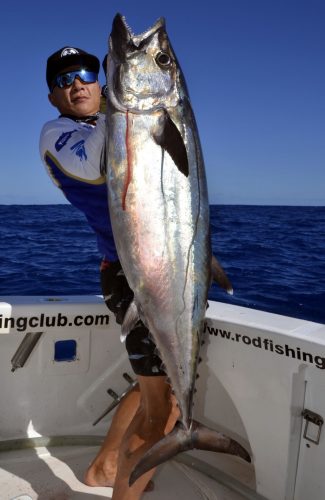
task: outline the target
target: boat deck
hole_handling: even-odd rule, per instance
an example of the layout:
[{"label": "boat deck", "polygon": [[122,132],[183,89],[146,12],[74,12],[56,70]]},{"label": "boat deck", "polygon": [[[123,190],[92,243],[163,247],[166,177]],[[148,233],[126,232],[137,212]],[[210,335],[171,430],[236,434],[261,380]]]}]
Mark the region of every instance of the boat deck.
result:
[{"label": "boat deck", "polygon": [[[59,447],[42,447],[31,449],[8,451],[0,453],[0,468],[1,500],[75,500],[106,499],[112,497],[112,488],[106,487],[95,488],[86,486],[82,482],[82,477],[87,467],[98,451],[98,446],[63,446]],[[155,489],[151,492],[145,493],[144,497],[150,500],[178,500],[183,497],[189,500],[205,499],[210,500],[243,500],[245,497],[186,465],[174,460],[159,467],[154,479]]]}]

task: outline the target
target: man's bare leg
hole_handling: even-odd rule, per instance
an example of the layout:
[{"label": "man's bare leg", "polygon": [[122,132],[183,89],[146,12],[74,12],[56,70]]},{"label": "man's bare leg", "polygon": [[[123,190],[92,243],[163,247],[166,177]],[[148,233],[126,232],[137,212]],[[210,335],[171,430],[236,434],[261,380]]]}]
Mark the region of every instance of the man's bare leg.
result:
[{"label": "man's bare leg", "polygon": [[131,392],[122,399],[116,410],[106,437],[97,455],[89,467],[85,475],[84,482],[90,486],[112,486],[114,485],[117,468],[118,455],[122,439],[134,416],[139,406],[140,396],[139,388],[137,385]]},{"label": "man's bare leg", "polygon": [[139,500],[148,482],[154,474],[154,469],[148,472],[142,476],[129,488],[129,477],[134,467],[147,450],[154,444],[173,429],[179,415],[179,411],[175,404],[175,400],[171,396],[171,392],[165,376],[146,377],[138,376],[141,397],[139,407],[122,441],[118,462],[118,469],[114,487],[112,500]]}]

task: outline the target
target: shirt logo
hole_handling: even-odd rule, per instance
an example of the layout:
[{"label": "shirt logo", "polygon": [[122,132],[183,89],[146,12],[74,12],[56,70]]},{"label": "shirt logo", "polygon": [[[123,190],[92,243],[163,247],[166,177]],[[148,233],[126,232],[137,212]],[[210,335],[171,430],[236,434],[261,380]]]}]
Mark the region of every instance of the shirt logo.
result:
[{"label": "shirt logo", "polygon": [[57,141],[56,140],[55,147],[56,151],[59,152],[67,143],[71,137],[73,133],[77,131],[77,129],[76,129],[69,132],[62,133]]},{"label": "shirt logo", "polygon": [[85,141],[84,140],[80,140],[80,141],[73,145],[70,149],[75,152],[75,153],[80,159],[80,161],[85,160],[87,160],[87,157],[84,145]]}]

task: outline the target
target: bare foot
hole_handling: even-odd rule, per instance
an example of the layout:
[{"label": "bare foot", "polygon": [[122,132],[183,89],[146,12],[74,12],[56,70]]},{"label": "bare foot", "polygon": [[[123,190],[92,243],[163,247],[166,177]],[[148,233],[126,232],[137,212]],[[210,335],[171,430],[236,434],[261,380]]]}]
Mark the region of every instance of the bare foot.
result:
[{"label": "bare foot", "polygon": [[110,451],[105,454],[105,457],[102,457],[100,453],[91,464],[86,473],[84,479],[84,483],[89,486],[100,486],[113,487],[114,485],[117,465],[118,451]]},{"label": "bare foot", "polygon": [[[84,483],[89,486],[96,487],[113,487],[114,485],[116,473],[116,467],[118,452],[111,451],[105,456],[105,460],[101,458],[101,456],[96,457],[94,461],[90,466],[87,471],[84,478]],[[144,490],[146,492],[150,492],[154,490],[154,482],[150,480]]]}]

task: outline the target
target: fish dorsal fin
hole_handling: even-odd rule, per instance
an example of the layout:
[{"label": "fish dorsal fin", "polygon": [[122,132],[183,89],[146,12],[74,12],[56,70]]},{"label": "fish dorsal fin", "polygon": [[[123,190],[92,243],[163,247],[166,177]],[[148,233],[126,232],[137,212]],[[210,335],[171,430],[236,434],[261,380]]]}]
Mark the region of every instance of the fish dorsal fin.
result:
[{"label": "fish dorsal fin", "polygon": [[170,155],[178,169],[182,173],[188,178],[189,173],[189,169],[188,158],[186,148],[182,136],[177,127],[166,111],[165,113],[165,117],[163,126],[159,132],[159,133],[154,134],[154,138],[155,142],[163,148]]},{"label": "fish dorsal fin", "polygon": [[222,288],[226,290],[228,294],[233,295],[233,288],[230,281],[227,276],[221,265],[217,260],[215,256],[212,256],[211,266],[212,272],[212,277],[215,282],[219,284]]}]

